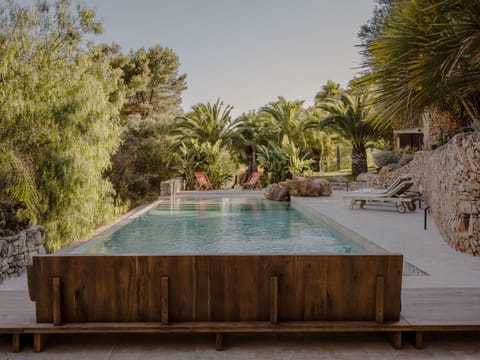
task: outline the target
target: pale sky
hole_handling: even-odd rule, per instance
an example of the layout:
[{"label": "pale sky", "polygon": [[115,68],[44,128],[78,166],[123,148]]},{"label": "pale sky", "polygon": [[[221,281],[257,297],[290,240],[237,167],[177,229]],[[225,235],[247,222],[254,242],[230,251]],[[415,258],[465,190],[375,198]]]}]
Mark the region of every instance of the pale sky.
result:
[{"label": "pale sky", "polygon": [[314,95],[329,79],[346,86],[358,71],[360,60],[357,35],[359,29],[372,15],[375,0],[134,0],[82,0],[90,7],[96,10],[97,16],[103,19],[104,34],[96,38],[96,42],[119,43],[124,53],[143,47],[147,48],[158,44],[172,49],[180,58],[180,73],[186,73],[188,89],[183,93],[183,109],[188,112],[193,104],[210,101],[214,103],[219,96],[226,104],[234,105],[233,115],[237,116],[252,109],[257,109],[282,95],[288,100],[305,100],[306,105],[312,104]]}]

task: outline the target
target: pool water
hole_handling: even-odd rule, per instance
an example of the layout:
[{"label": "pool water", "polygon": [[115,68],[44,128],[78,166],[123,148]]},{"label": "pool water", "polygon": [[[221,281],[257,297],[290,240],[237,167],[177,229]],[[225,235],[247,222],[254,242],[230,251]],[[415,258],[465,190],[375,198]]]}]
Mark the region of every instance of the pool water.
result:
[{"label": "pool water", "polygon": [[267,254],[296,253],[300,254],[317,253],[368,253],[360,245],[347,239],[319,220],[310,217],[291,207],[289,203],[276,202],[263,199],[239,198],[223,198],[219,199],[194,200],[178,199],[171,203],[167,202],[161,204],[117,230],[86,250],[86,253],[122,254],[127,253],[150,254]]}]

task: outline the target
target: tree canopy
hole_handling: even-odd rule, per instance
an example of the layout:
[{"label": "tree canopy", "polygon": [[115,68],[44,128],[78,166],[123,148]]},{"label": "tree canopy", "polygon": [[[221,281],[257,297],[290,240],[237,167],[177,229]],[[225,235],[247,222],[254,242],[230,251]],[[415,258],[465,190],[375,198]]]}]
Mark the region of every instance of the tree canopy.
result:
[{"label": "tree canopy", "polygon": [[138,115],[143,119],[157,115],[180,110],[181,98],[181,94],[186,88],[186,74],[178,75],[179,61],[178,56],[170,49],[157,45],[147,49],[142,48],[125,56],[117,51],[111,62],[113,66],[122,70],[121,76],[127,91],[125,104],[122,108],[122,116],[126,117],[134,115]]},{"label": "tree canopy", "polygon": [[[100,32],[101,28],[90,8],[79,7],[76,13],[71,12],[69,1],[63,0],[51,5],[43,2],[34,7],[22,7],[11,2],[0,6],[0,133],[0,157],[8,157],[16,166],[15,179],[10,180],[10,190],[7,195],[10,202],[24,202],[26,213],[47,227],[49,248],[56,249],[64,243],[84,236],[93,228],[107,219],[114,212],[109,199],[113,190],[110,184],[101,174],[110,166],[110,157],[119,143],[119,131],[118,116],[122,100],[119,90],[119,76],[108,63],[95,56],[95,49],[88,49],[83,42],[84,34]],[[35,199],[27,199],[26,192],[21,190],[27,183],[32,194],[38,194]]]},{"label": "tree canopy", "polygon": [[480,64],[479,60],[480,30],[480,5],[478,1],[449,0],[419,0],[417,1],[393,1],[389,7],[388,14],[384,19],[377,35],[367,44],[368,52],[364,53],[366,75],[362,81],[371,85],[376,95],[373,101],[381,111],[387,121],[404,119],[419,115],[426,108],[432,106],[448,111],[466,123],[480,120]]},{"label": "tree canopy", "polygon": [[136,51],[132,51],[127,55],[123,54],[117,45],[102,45],[103,52],[110,60],[110,65],[120,73],[122,85],[125,89],[125,102],[121,109],[121,122],[122,126],[121,145],[112,158],[112,169],[107,173],[115,188],[117,203],[122,202],[131,207],[143,202],[151,200],[158,196],[158,190],[162,181],[168,179],[174,175],[173,157],[169,153],[171,140],[168,134],[172,127],[175,117],[180,115],[181,94],[186,88],[186,74],[179,74],[179,58],[172,50],[157,45],[147,49],[142,48]]}]

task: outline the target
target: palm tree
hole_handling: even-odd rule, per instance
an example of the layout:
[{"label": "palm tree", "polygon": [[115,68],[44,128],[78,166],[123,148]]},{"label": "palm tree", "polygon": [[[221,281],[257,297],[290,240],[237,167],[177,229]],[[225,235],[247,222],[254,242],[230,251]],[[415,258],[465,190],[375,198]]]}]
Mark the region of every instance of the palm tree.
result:
[{"label": "palm tree", "polygon": [[[208,171],[210,180],[215,187],[219,187],[223,185],[231,178],[231,174],[238,171],[238,156],[234,148],[242,141],[241,126],[241,119],[232,120],[230,113],[233,107],[229,105],[225,106],[219,98],[214,104],[208,103],[194,105],[191,112],[176,118],[170,135],[174,135],[174,140],[170,149],[176,156],[177,164],[177,171],[185,177],[187,183],[191,180],[194,169]],[[191,168],[192,160],[195,166]]]},{"label": "palm tree", "polygon": [[478,60],[480,55],[480,7],[478,1],[452,0],[420,0],[416,1],[394,1],[380,32],[364,53],[367,73],[362,82],[372,84],[376,92],[375,103],[382,112],[382,118],[388,121],[405,119],[420,114],[428,107],[435,107],[453,114],[467,123],[480,120],[480,64]]},{"label": "palm tree", "polygon": [[[309,147],[309,133],[313,131],[318,131],[318,120],[308,111],[303,108],[303,101],[287,101],[284,97],[279,97],[277,101],[271,102],[260,109],[258,115],[264,134],[261,138],[259,149],[259,160],[264,168],[264,173],[268,180],[272,182],[283,180],[288,176],[292,176],[292,173],[287,169],[289,166],[287,162],[279,158],[285,156],[285,147],[291,147],[298,151],[303,160],[310,160],[312,155],[307,150]],[[284,139],[288,139],[288,145],[286,145]]]},{"label": "palm tree", "polygon": [[248,174],[247,178],[255,171],[257,171],[257,146],[263,142],[266,133],[265,124],[266,123],[262,122],[256,111],[252,111],[242,114],[237,120],[239,123],[239,130],[243,141],[237,142],[238,154],[242,161],[248,163]]},{"label": "palm tree", "polygon": [[232,120],[230,113],[234,106],[228,105],[224,106],[222,100],[218,99],[213,105],[209,101],[205,104],[201,103],[193,106],[192,111],[175,119],[174,129],[169,133],[176,137],[176,144],[187,143],[194,139],[201,143],[207,142],[213,145],[220,140],[221,146],[230,146],[234,139],[239,136],[239,128],[240,122],[238,119]]},{"label": "palm tree", "polygon": [[[318,125],[313,129],[305,133],[306,143],[307,144],[306,148],[312,155],[314,162],[313,171],[323,172],[323,161],[325,158],[334,154],[336,146],[335,141],[335,137],[331,134],[325,131],[318,130]],[[317,107],[312,107],[307,110],[311,118],[316,120],[318,124],[326,115],[324,111]]]},{"label": "palm tree", "polygon": [[321,104],[325,99],[332,98],[336,98],[340,96],[342,92],[341,85],[330,80],[328,80],[326,84],[322,86],[322,90],[318,91],[314,98],[314,105],[317,106]]},{"label": "palm tree", "polygon": [[303,109],[303,101],[287,101],[284,97],[279,97],[277,101],[271,102],[267,105],[261,108],[259,114],[264,121],[271,124],[271,132],[274,137],[273,139],[277,144],[281,144],[284,136],[288,136],[288,138],[298,146],[306,147],[306,141],[305,132],[311,129],[318,127],[318,122]]},{"label": "palm tree", "polygon": [[328,115],[320,122],[320,129],[330,128],[336,132],[348,142],[352,147],[352,174],[356,176],[361,173],[367,171],[366,143],[378,137],[378,132],[372,121],[373,116],[371,115],[370,111],[365,105],[364,95],[351,95],[347,93],[343,93],[338,100],[334,99],[328,99],[320,105],[321,109],[327,112]]}]

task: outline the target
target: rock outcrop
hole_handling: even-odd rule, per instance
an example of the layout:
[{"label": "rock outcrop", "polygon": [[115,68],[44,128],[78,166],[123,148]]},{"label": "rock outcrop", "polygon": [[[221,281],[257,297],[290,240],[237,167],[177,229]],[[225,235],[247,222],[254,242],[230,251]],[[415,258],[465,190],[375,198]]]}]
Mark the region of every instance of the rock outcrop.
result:
[{"label": "rock outcrop", "polygon": [[279,201],[289,201],[289,194],[286,189],[282,186],[278,184],[273,184],[268,186],[264,193],[264,195],[267,199]]},{"label": "rock outcrop", "polygon": [[332,193],[332,189],[331,185],[327,180],[321,179],[298,179],[294,180],[289,180],[278,184],[272,185],[266,190],[265,195],[268,199],[283,201],[288,201],[290,196],[330,196]]},{"label": "rock outcrop", "polygon": [[309,179],[303,180],[287,180],[285,187],[289,194],[293,196],[319,196],[321,189],[320,185],[315,183]]},{"label": "rock outcrop", "polygon": [[313,179],[313,182],[318,185],[320,186],[320,190],[318,194],[320,196],[330,196],[332,193],[332,187],[331,183],[327,180],[323,179]]}]

